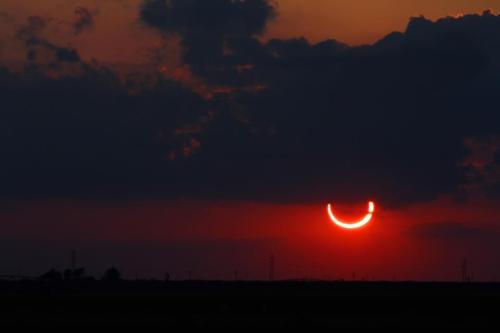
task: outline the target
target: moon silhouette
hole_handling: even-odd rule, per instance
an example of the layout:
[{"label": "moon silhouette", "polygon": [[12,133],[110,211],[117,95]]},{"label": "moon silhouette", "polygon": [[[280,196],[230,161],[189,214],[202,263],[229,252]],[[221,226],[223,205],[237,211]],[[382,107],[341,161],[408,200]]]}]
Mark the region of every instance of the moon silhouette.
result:
[{"label": "moon silhouette", "polygon": [[375,206],[374,204],[371,200],[368,204],[368,213],[360,220],[356,222],[351,223],[347,223],[340,220],[333,214],[332,209],[332,205],[328,204],[327,210],[330,218],[334,224],[335,223],[338,226],[345,229],[358,229],[363,227],[368,224],[371,220],[373,216],[374,210],[375,212]]}]

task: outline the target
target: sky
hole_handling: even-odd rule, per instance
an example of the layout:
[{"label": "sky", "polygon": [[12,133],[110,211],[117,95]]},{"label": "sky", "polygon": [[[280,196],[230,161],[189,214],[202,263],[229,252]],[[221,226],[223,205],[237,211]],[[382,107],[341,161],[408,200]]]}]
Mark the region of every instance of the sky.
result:
[{"label": "sky", "polygon": [[[496,109],[500,72],[500,18],[498,1],[419,1],[249,0],[238,2],[227,0],[70,0],[20,1],[4,0],[0,6],[0,184],[0,274],[38,275],[51,268],[67,268],[72,248],[78,252],[78,263],[97,276],[112,264],[123,270],[126,277],[161,278],[167,273],[174,279],[267,279],[271,254],[275,259],[275,277],[285,279],[460,280],[462,260],[467,260],[471,276],[477,280],[500,280],[500,207],[500,117]],[[336,214],[350,222],[363,216],[370,199],[377,205],[372,221],[363,229],[346,231],[331,223],[325,206],[333,202]]]},{"label": "sky", "polygon": [[[391,31],[404,31],[410,17],[422,15],[433,20],[450,15],[459,15],[463,13],[480,13],[486,10],[500,11],[500,2],[493,0],[309,0],[305,6],[302,0],[275,0],[275,5],[279,15],[269,23],[268,28],[263,38],[283,38],[304,37],[314,42],[329,39],[335,39],[351,45],[369,44],[381,39]],[[144,28],[138,16],[141,0],[106,0],[102,1],[90,0],[3,0],[2,5],[3,11],[10,14],[15,19],[20,21],[31,15],[40,15],[65,20],[71,19],[76,7],[83,6],[95,12],[95,29],[71,42],[77,47],[84,58],[89,59],[96,58],[103,62],[138,63],[145,61],[149,54],[148,50],[155,47],[159,43],[161,38]]]}]

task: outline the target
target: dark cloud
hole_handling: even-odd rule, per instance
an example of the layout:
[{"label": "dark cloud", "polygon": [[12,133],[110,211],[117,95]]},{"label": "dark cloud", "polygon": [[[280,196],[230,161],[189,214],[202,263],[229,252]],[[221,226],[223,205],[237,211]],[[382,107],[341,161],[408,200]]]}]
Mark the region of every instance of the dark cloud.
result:
[{"label": "dark cloud", "polygon": [[440,222],[436,223],[420,224],[415,226],[410,230],[410,234],[413,236],[424,239],[444,241],[449,240],[472,240],[476,239],[484,241],[489,239],[493,240],[498,239],[498,231],[485,228],[471,227],[463,224],[452,222]]},{"label": "dark cloud", "polygon": [[90,29],[94,26],[95,22],[94,21],[94,17],[95,13],[84,7],[80,6],[75,9],[74,13],[76,17],[76,19],[74,23],[73,24],[74,32],[76,35],[80,34],[86,30]]},{"label": "dark cloud", "polygon": [[[111,71],[82,62],[75,50],[50,43],[38,33],[45,28],[43,21],[33,19],[20,35],[33,52],[27,58],[36,60],[40,46],[56,55],[49,67],[32,66],[19,76],[2,70],[0,77],[2,108],[0,115],[2,164],[2,194],[7,195],[74,195],[179,196],[303,202],[374,199],[390,206],[434,199],[439,194],[456,192],[466,181],[470,166],[464,163],[469,153],[463,139],[498,135],[500,119],[496,107],[500,77],[500,44],[497,37],[500,32],[500,18],[489,13],[431,21],[424,18],[412,18],[405,32],[391,34],[372,46],[350,47],[334,40],[313,44],[304,39],[262,41],[257,39],[276,12],[270,2],[262,0],[233,1],[225,0],[144,1],[141,13],[143,21],[163,32],[181,34],[184,59],[198,77],[222,92],[203,99],[187,85],[162,78],[161,74],[124,81]],[[76,67],[69,75],[62,70],[64,64]]]},{"label": "dark cloud", "polygon": [[18,37],[23,40],[28,41],[36,35],[43,31],[47,27],[48,23],[46,18],[39,16],[29,16],[25,24],[20,27],[17,33]]},{"label": "dark cloud", "polygon": [[78,62],[80,61],[80,57],[77,51],[73,49],[63,48],[59,48],[56,53],[57,57],[58,60],[64,62]]},{"label": "dark cloud", "polygon": [[43,36],[45,31],[51,22],[53,20],[38,16],[30,16],[24,24],[17,29],[17,38],[25,44],[26,50],[26,60],[32,63],[32,64],[42,62],[54,64],[61,62],[75,63],[80,62],[80,57],[77,51],[73,48],[60,46],[50,41]]},{"label": "dark cloud", "polygon": [[275,15],[275,9],[269,1],[265,0],[247,0],[243,1],[221,0],[145,0],[141,9],[141,16],[145,22],[155,27],[168,32],[178,32],[184,36],[193,33],[197,33],[211,35],[219,35],[222,39],[231,36],[247,37],[262,34],[264,31],[268,20]]},{"label": "dark cloud", "polygon": [[464,137],[498,133],[498,113],[494,112],[497,93],[495,86],[499,79],[496,58],[499,49],[493,31],[500,31],[500,18],[487,13],[456,19],[449,18],[434,22],[421,18],[412,19],[406,32],[389,36],[373,46],[350,48],[334,40],[312,45],[303,39],[274,40],[262,45],[266,54],[248,70],[261,80],[264,90],[252,92],[240,90],[229,95],[228,109],[219,115],[199,138],[203,148],[199,154],[194,174],[198,177],[195,190],[202,189],[210,193],[238,193],[273,200],[362,200],[377,198],[387,205],[396,205],[414,201],[431,200],[440,194],[454,192],[464,180],[464,169],[458,164],[465,155]]},{"label": "dark cloud", "polygon": [[145,0],[141,9],[141,19],[148,25],[167,33],[177,33],[182,37],[183,55],[183,60],[190,65],[195,73],[204,77],[211,82],[238,85],[243,79],[234,68],[238,65],[251,63],[263,48],[256,38],[264,32],[268,21],[276,15],[275,8],[269,0],[249,0],[243,1],[221,0]]},{"label": "dark cloud", "polygon": [[80,57],[78,52],[74,49],[71,48],[61,47],[50,42],[46,40],[33,37],[26,41],[26,45],[28,49],[26,57],[28,61],[34,62],[38,60],[37,58],[40,52],[49,51],[50,55],[50,61],[57,62],[64,62],[75,63],[80,61]]},{"label": "dark cloud", "polygon": [[466,181],[463,187],[470,191],[482,191],[494,197],[498,196],[500,185],[500,136],[491,135],[483,137],[467,138],[463,141],[468,152],[461,165],[466,168]]},{"label": "dark cloud", "polygon": [[31,197],[36,196],[66,196],[109,195],[116,193],[126,196],[154,194],[159,187],[168,191],[172,171],[166,163],[168,151],[172,148],[169,139],[177,126],[196,117],[204,103],[197,95],[175,83],[158,78],[147,85],[143,83],[124,82],[109,70],[87,64],[79,64],[78,72],[70,75],[40,66],[30,66],[20,76],[2,69],[0,76],[0,87],[2,104],[0,153],[4,162],[1,167],[2,194],[9,196]]}]

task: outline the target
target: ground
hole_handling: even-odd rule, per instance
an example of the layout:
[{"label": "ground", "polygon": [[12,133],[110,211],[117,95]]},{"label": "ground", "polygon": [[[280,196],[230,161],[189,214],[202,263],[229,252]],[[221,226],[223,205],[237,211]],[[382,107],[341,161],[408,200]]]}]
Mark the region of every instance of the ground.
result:
[{"label": "ground", "polygon": [[130,326],[176,328],[204,328],[208,327],[251,328],[312,328],[316,327],[339,328],[469,328],[473,329],[490,328],[498,324],[497,314],[500,304],[500,285],[492,284],[396,283],[354,282],[204,282],[200,281],[168,282],[151,281],[117,282],[84,281],[78,282],[52,282],[26,281],[22,282],[4,282],[0,284],[0,324],[4,326],[9,324],[43,326]]}]

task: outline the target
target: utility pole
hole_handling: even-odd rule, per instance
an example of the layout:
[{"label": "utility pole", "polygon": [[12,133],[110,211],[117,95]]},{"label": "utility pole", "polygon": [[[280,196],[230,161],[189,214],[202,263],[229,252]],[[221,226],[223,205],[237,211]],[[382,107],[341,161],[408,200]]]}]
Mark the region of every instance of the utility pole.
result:
[{"label": "utility pole", "polygon": [[469,278],[468,277],[468,266],[467,259],[463,259],[462,262],[461,266],[462,282],[468,282]]}]

